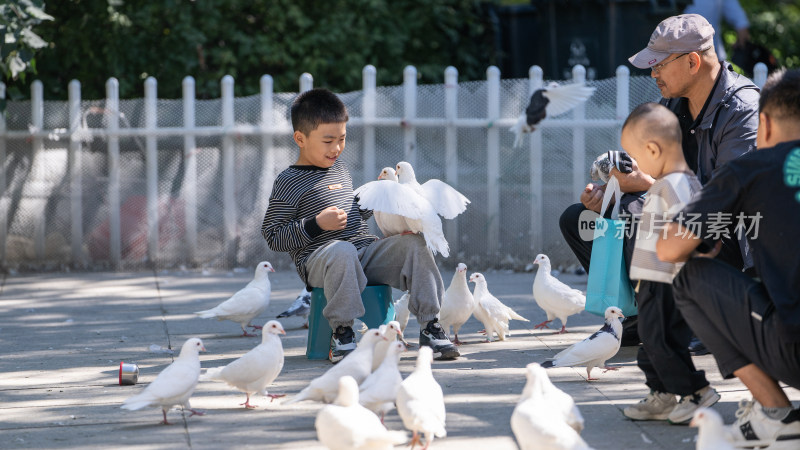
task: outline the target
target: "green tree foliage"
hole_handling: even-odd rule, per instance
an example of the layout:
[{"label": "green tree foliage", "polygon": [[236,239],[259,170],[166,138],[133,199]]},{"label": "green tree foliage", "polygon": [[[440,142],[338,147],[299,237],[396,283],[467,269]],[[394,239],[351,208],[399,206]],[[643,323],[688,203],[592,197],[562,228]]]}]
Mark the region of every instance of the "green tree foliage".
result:
[{"label": "green tree foliage", "polygon": [[[0,71],[3,75],[3,80],[8,84],[18,79],[24,82],[26,73],[31,72],[36,74],[36,60],[34,56],[36,52],[47,47],[48,43],[33,31],[33,28],[42,22],[53,20],[53,17],[44,12],[44,3],[40,0],[6,0],[0,6]],[[8,93],[10,97],[15,98],[19,92],[12,83]]]},{"label": "green tree foliage", "polygon": [[[800,68],[800,4],[795,0],[740,0],[740,4],[746,12],[751,23],[750,30],[751,40],[768,48],[776,58],[779,65],[789,68]],[[726,31],[725,40],[729,47],[736,40],[734,30]]]},{"label": "green tree foliage", "polygon": [[446,66],[458,67],[462,80],[484,79],[486,67],[492,64],[490,31],[484,21],[480,3],[476,0],[332,0],[323,2],[304,0],[104,0],[61,0],[48,4],[48,11],[56,20],[40,27],[42,36],[54,43],[40,54],[38,69],[48,99],[65,99],[70,79],[82,81],[83,98],[104,98],[106,80],[113,76],[119,80],[121,98],[143,96],[143,80],[150,75],[158,79],[160,98],[180,98],[181,80],[188,75],[195,77],[198,98],[218,98],[220,78],[229,73],[236,81],[236,96],[249,95],[259,92],[259,78],[266,73],[274,77],[276,92],[298,91],[298,78],[304,71],[313,74],[316,85],[343,92],[361,89],[363,67],[369,63],[377,67],[379,85],[400,84],[405,65],[417,66],[421,83],[440,83]]}]

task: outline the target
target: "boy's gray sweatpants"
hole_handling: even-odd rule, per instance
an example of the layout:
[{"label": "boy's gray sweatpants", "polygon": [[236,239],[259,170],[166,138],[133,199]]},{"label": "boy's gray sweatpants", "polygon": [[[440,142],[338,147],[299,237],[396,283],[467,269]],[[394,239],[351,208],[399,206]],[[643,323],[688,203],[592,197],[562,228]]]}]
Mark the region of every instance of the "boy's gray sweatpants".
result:
[{"label": "boy's gray sweatpants", "polygon": [[322,312],[334,331],[339,325],[352,326],[355,319],[366,313],[361,300],[361,293],[368,284],[385,284],[403,291],[409,291],[409,310],[422,325],[438,316],[444,289],[443,282],[431,251],[427,247],[423,237],[414,233],[383,238],[358,251],[352,243],[337,240],[313,252],[306,261],[308,283],[314,287],[322,287],[328,303]]}]

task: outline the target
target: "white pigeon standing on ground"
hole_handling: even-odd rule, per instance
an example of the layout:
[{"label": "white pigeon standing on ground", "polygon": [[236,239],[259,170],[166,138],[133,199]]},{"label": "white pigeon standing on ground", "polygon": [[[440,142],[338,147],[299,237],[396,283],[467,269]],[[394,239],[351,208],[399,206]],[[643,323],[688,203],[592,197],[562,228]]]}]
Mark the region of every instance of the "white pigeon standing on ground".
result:
[{"label": "white pigeon standing on ground", "polygon": [[448,184],[438,179],[431,179],[422,184],[417,181],[414,170],[410,163],[403,161],[396,164],[396,174],[400,184],[410,187],[430,202],[437,213],[446,219],[452,219],[465,211],[466,207],[470,200]]},{"label": "white pigeon standing on ground", "polygon": [[390,343],[383,360],[379,367],[362,382],[360,386],[359,402],[364,406],[380,416],[382,423],[386,413],[394,408],[394,404],[402,378],[398,365],[402,352],[406,350],[406,346],[402,342],[394,341]]},{"label": "white pigeon standing on ground", "polygon": [[311,295],[313,292],[306,287],[304,287],[293,302],[288,309],[276,316],[276,318],[285,318],[293,316],[301,316],[305,321],[302,328],[308,328],[307,319],[310,313]]},{"label": "white pigeon standing on ground", "polygon": [[450,284],[443,296],[442,304],[440,308],[440,313],[439,322],[447,334],[449,334],[451,325],[454,333],[454,340],[453,342],[456,346],[461,344],[458,338],[458,332],[460,328],[472,315],[475,308],[475,301],[472,293],[469,289],[466,276],[467,266],[459,262]]},{"label": "white pigeon standing on ground", "polygon": [[228,299],[212,309],[201,311],[194,313],[203,318],[215,318],[219,320],[229,320],[239,323],[243,331],[243,336],[257,336],[247,333],[247,326],[258,330],[263,327],[250,324],[252,320],[266,310],[269,304],[271,292],[271,285],[268,274],[275,271],[270,263],[266,261],[262,261],[256,266],[254,279]]},{"label": "white pigeon standing on ground", "polygon": [[[575,417],[580,418],[580,428],[583,426],[583,420],[571,397],[553,385],[550,381],[544,369],[536,363],[528,364],[526,375],[527,381],[520,399],[512,414],[510,423],[517,442],[522,450],[585,450],[590,448],[580,435],[580,430],[575,428]],[[562,395],[556,395],[555,390]]]},{"label": "white pigeon standing on ground", "polygon": [[552,360],[543,362],[541,366],[546,368],[555,367],[564,367],[585,366],[587,370],[587,381],[597,380],[591,377],[591,370],[595,367],[602,367],[606,370],[617,370],[617,368],[605,366],[605,362],[616,354],[620,347],[622,328],[620,321],[624,316],[618,307],[608,307],[605,312],[605,322],[602,328],[585,339],[572,345],[554,356]]},{"label": "white pigeon standing on ground", "polygon": [[705,407],[701,407],[695,412],[689,425],[698,428],[698,434],[696,444],[696,450],[732,450],[735,448],[730,442],[725,439],[725,426],[722,417],[715,410]]},{"label": "white pigeon standing on ground", "polygon": [[382,362],[387,353],[387,351],[392,344],[397,341],[398,335],[402,342],[403,338],[403,334],[400,328],[399,322],[395,321],[390,321],[388,324],[382,325],[379,328],[386,340],[378,342],[375,346],[371,370],[374,372]]},{"label": "white pigeon standing on ground", "polygon": [[195,389],[199,379],[201,369],[199,357],[199,352],[206,350],[201,339],[197,338],[190,338],[183,345],[178,357],[167,367],[140,393],[125,400],[120,408],[130,410],[137,410],[152,406],[161,406],[164,420],[161,424],[170,424],[167,420],[167,412],[173,405],[180,405],[194,415],[203,415],[204,413],[191,409],[189,400]]},{"label": "white pigeon standing on ground", "polygon": [[336,398],[338,390],[338,380],[345,375],[353,377],[357,383],[363,382],[371,372],[373,354],[375,345],[385,339],[378,329],[370,329],[364,334],[354,350],[320,376],[312,380],[308,386],[302,390],[295,396],[284,403],[285,405],[305,400],[320,401],[326,403],[330,403]]},{"label": "white pigeon standing on ground", "polygon": [[334,404],[324,406],[318,413],[315,422],[315,427],[318,439],[330,450],[390,450],[395,445],[404,444],[407,440],[407,434],[402,431],[388,431],[374,413],[359,404],[359,394],[357,382],[351,376],[343,376],[338,381],[338,389]]},{"label": "white pigeon standing on ground", "polygon": [[562,327],[558,333],[565,333],[567,320],[570,315],[577,314],[585,310],[586,297],[583,292],[572,288],[560,281],[551,274],[551,266],[549,258],[543,254],[538,254],[533,263],[539,265],[533,284],[533,295],[536,302],[547,314],[547,320],[534,326],[534,329],[547,328],[549,323],[555,318],[561,319]]},{"label": "white pigeon standing on ground", "polygon": [[520,115],[516,123],[509,129],[515,136],[514,147],[519,147],[522,141],[523,134],[532,132],[538,124],[546,117],[554,117],[566,112],[584,102],[591,97],[596,88],[588,87],[581,83],[576,83],[561,85],[552,82],[545,88],[539,89],[532,94],[528,105],[524,113]]},{"label": "white pigeon standing on ground", "polygon": [[473,294],[476,304],[473,313],[478,320],[482,322],[485,328],[486,335],[488,343],[493,341],[493,333],[497,335],[499,340],[505,340],[506,336],[510,336],[509,320],[514,320],[529,321],[504,304],[489,292],[487,283],[483,274],[476,272],[470,276],[469,281],[475,283]]},{"label": "white pigeon standing on ground", "polygon": [[286,394],[267,394],[266,388],[277,378],[284,365],[284,353],[279,334],[286,334],[280,322],[270,319],[263,328],[261,344],[227,365],[222,367],[210,368],[203,377],[204,380],[216,380],[223,381],[241,391],[246,393],[246,401],[242,404],[248,409],[254,408],[258,405],[251,405],[249,401],[252,394],[259,393],[272,399],[282,397]]},{"label": "white pigeon standing on ground", "polygon": [[[440,253],[445,257],[449,257],[449,246],[444,235],[440,218],[430,201],[410,187],[393,180],[389,177],[365,183],[354,190],[355,195],[361,208],[373,210],[376,223],[385,237],[407,233],[422,233],[428,248],[435,253]],[[391,168],[384,168],[381,174],[386,173]]]},{"label": "white pigeon standing on ground", "polygon": [[431,366],[433,359],[433,352],[431,348],[426,346],[421,346],[419,350],[414,371],[401,383],[397,394],[396,403],[397,409],[405,427],[413,432],[412,447],[420,442],[420,435],[424,435],[426,441],[423,450],[427,449],[435,437],[441,438],[446,436],[445,422],[446,414],[442,388],[433,376]]}]

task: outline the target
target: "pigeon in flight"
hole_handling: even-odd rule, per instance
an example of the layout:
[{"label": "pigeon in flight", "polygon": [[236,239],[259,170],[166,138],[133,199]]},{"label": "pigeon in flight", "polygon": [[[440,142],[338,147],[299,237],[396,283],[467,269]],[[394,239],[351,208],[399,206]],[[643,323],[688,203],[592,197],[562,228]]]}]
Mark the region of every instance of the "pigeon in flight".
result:
[{"label": "pigeon in flight", "polygon": [[577,314],[584,310],[586,301],[584,293],[565,284],[551,275],[551,266],[549,258],[543,254],[539,254],[533,262],[539,265],[533,284],[533,295],[536,302],[547,314],[547,320],[534,326],[535,329],[544,328],[557,317],[563,325],[558,333],[565,333],[568,316]]},{"label": "pigeon in flight", "polygon": [[263,327],[250,324],[252,320],[266,310],[269,304],[271,292],[271,284],[267,273],[275,271],[270,263],[266,261],[262,261],[256,266],[254,279],[228,299],[212,309],[201,311],[194,313],[203,318],[215,318],[219,320],[229,320],[239,323],[243,331],[242,336],[257,336],[247,333],[246,326],[259,330]]},{"label": "pigeon in flight", "polygon": [[199,351],[206,351],[201,338],[190,338],[183,345],[178,357],[168,366],[140,393],[125,400],[120,408],[128,410],[137,410],[152,406],[158,406],[162,407],[163,419],[162,424],[171,424],[167,420],[167,412],[173,405],[180,405],[194,415],[203,415],[204,413],[191,409],[189,400],[195,389],[199,379],[201,369],[199,357]]},{"label": "pigeon in flight", "polygon": [[533,93],[524,114],[520,115],[518,121],[509,129],[515,136],[514,147],[519,147],[522,141],[523,133],[532,132],[539,123],[546,117],[554,117],[566,112],[584,102],[593,95],[595,88],[576,83],[561,85],[552,82],[545,88],[539,89]]},{"label": "pigeon in flight", "polygon": [[284,353],[279,334],[286,334],[281,324],[275,320],[269,320],[263,328],[262,335],[262,343],[226,366],[208,369],[203,379],[224,381],[231,386],[246,393],[246,401],[242,404],[248,409],[256,408],[249,401],[252,394],[259,393],[274,399],[285,395],[267,394],[266,388],[275,380],[282,369],[284,364]]},{"label": "pigeon in flight", "polygon": [[543,368],[558,367],[564,367],[585,366],[587,370],[587,380],[592,381],[598,378],[591,378],[591,370],[595,367],[603,367],[605,371],[618,369],[611,367],[605,366],[605,361],[617,354],[620,347],[620,339],[622,331],[622,325],[619,320],[625,317],[619,307],[608,307],[605,312],[605,322],[602,328],[582,341],[574,344],[559,353],[552,359],[541,364]]},{"label": "pigeon in flight", "polygon": [[465,211],[470,200],[448,184],[438,179],[431,179],[422,184],[417,181],[414,170],[410,163],[403,161],[396,164],[396,174],[398,178],[398,182],[411,188],[429,201],[437,213],[446,219],[452,219]]}]

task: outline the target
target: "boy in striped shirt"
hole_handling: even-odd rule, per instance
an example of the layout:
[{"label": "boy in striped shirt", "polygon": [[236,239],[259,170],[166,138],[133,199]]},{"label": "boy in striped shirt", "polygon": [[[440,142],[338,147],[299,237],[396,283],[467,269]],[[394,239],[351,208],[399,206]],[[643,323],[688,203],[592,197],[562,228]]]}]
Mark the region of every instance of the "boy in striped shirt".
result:
[{"label": "boy in striped shirt", "polygon": [[622,146],[637,163],[640,170],[654,178],[654,182],[647,192],[638,226],[630,271],[630,280],[637,280],[636,297],[638,308],[638,329],[642,344],[637,355],[637,364],[645,375],[650,394],[640,402],[624,409],[624,416],[634,420],[667,420],[673,424],[688,423],[698,408],[711,406],[721,398],[709,384],[704,372],[695,368],[687,346],[693,333],[674,303],[672,281],[683,265],[661,262],[656,255],[656,244],[664,228],[683,208],[701,188],[701,184],[686,162],[682,150],[682,134],[677,117],[667,108],[656,103],[645,103],[635,108],[623,125],[621,140]]},{"label": "boy in striped shirt", "polygon": [[300,152],[297,162],[279,174],[276,178],[262,226],[262,234],[272,250],[289,253],[301,278],[307,285],[323,288],[328,303],[322,313],[334,331],[329,359],[336,363],[356,348],[353,321],[365,313],[360,294],[368,284],[385,284],[410,293],[409,308],[420,324],[420,344],[432,347],[436,359],[455,359],[460,355],[438,322],[439,308],[444,291],[443,282],[431,252],[420,235],[398,235],[382,239],[370,234],[366,220],[372,215],[372,211],[360,209],[353,192],[352,179],[346,166],[339,158],[345,147],[347,112],[345,105],[335,94],[325,89],[314,89],[298,95],[291,107],[291,118],[294,131],[293,138]]}]

